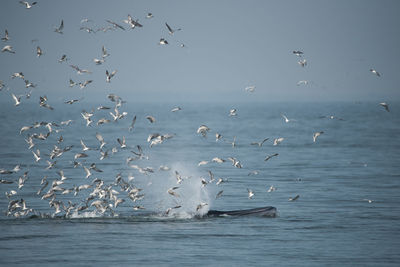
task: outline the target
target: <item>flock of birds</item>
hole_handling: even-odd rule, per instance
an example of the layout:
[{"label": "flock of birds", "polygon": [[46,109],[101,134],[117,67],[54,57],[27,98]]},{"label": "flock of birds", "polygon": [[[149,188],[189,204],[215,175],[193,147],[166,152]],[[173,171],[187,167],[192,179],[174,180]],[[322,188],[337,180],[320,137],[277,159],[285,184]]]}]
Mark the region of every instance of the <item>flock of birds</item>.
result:
[{"label": "flock of birds", "polygon": [[[208,178],[184,176],[178,171],[162,164],[158,169],[140,166],[142,161],[150,158],[144,151],[141,145],[132,146],[128,145],[125,136],[116,139],[118,145],[110,148],[100,132],[100,127],[105,124],[116,122],[128,117],[128,113],[121,109],[126,102],[120,97],[111,93],[107,97],[113,106],[105,105],[98,106],[96,110],[82,111],[81,115],[87,127],[97,127],[98,131],[95,136],[98,142],[98,147],[88,146],[82,138],[78,144],[64,146],[64,138],[61,134],[76,120],[71,119],[58,122],[36,122],[31,125],[22,126],[19,132],[20,135],[24,134],[26,143],[35,163],[40,164],[46,160],[47,166],[37,165],[47,173],[51,170],[56,170],[57,178],[50,178],[50,174],[46,175],[35,185],[38,189],[36,195],[43,200],[47,201],[52,211],[48,213],[44,213],[31,207],[24,199],[19,196],[24,187],[27,180],[36,178],[30,178],[28,169],[19,175],[23,168],[20,163],[11,169],[0,169],[0,184],[16,185],[16,188],[10,188],[5,194],[8,200],[6,215],[15,217],[36,216],[63,216],[68,217],[90,211],[100,214],[118,215],[117,208],[124,203],[131,206],[133,210],[141,210],[146,208],[140,202],[145,196],[143,189],[134,185],[135,178],[132,174],[125,178],[120,172],[116,175],[114,180],[110,183],[95,176],[103,173],[99,163],[89,163],[97,153],[101,162],[105,161],[117,152],[130,150],[130,156],[125,159],[128,166],[140,175],[150,175],[156,172],[171,172],[176,179],[176,184],[164,192],[174,199],[176,204],[167,208],[162,214],[169,215],[181,208],[179,188],[189,179],[199,179],[199,189],[213,183],[218,186],[227,182],[227,179],[214,177],[214,172],[207,170]],[[20,106],[23,101],[22,97],[30,98],[36,85],[25,78],[23,72],[16,72],[11,75],[11,79],[21,79],[25,84],[25,88],[30,91],[23,95],[10,94],[16,106]],[[89,19],[83,19],[81,30],[91,33],[99,31],[120,30],[125,30],[125,26],[110,20],[105,20],[109,25],[97,29],[87,26]],[[146,140],[150,149],[154,146],[159,145],[169,139],[174,138],[174,134],[151,133]],[[71,167],[81,169],[81,185],[66,186],[70,183],[77,184],[77,180],[67,176],[61,168],[71,161]],[[215,157],[209,161],[200,161],[197,166],[204,166],[211,162],[220,163],[230,161],[233,167],[241,170],[242,166],[241,161],[234,157],[223,158]],[[121,20],[131,29],[144,27],[139,21],[128,15],[127,19]],[[101,57],[93,60],[96,65],[104,64],[106,59],[110,55],[103,45]],[[77,83],[70,78],[69,87],[77,86],[83,89],[94,81],[90,79]],[[302,67],[307,67],[307,62],[302,51],[292,51],[299,59],[298,64]],[[54,111],[46,96],[39,96],[39,106]],[[200,125],[196,133],[202,137],[207,137],[211,129],[206,125]],[[71,63],[70,67],[79,75],[92,73]],[[130,121],[127,133],[135,132],[136,114]],[[106,71],[106,82],[110,83],[118,71]],[[209,203],[201,202],[195,206],[195,213],[200,213]],[[251,142],[252,146],[262,147],[270,138],[264,138],[259,141]],[[180,28],[173,29],[169,24],[164,23],[169,36],[182,29]],[[0,52],[16,53],[11,45],[6,44]],[[63,34],[64,24],[63,19],[59,26],[53,29],[55,33]],[[285,140],[282,136],[271,140],[273,146],[277,146]],[[27,9],[33,8],[38,2],[29,3],[24,1],[19,1]],[[315,144],[324,131],[318,131],[313,134],[312,139]],[[8,43],[11,39],[7,28],[5,34],[1,39],[4,43]],[[247,199],[253,199],[255,195],[253,189],[247,188]],[[96,113],[108,111],[109,117],[96,118]],[[144,118],[152,124],[157,122],[156,117],[148,115]],[[268,161],[280,154],[274,153],[265,156],[264,161]],[[36,53],[37,57],[44,56],[43,50],[37,45]],[[292,123],[295,119],[289,119],[285,114],[281,114],[285,123]],[[248,86],[244,90],[249,93],[255,93],[255,86]],[[44,144],[53,137],[56,142],[51,144],[52,150]],[[72,105],[82,99],[65,100],[65,104]],[[59,63],[67,62],[68,58],[65,54],[58,59]],[[169,45],[168,41],[164,38],[160,38],[159,45]],[[216,142],[223,140],[223,136],[219,133],[215,133]],[[233,108],[229,112],[230,117],[237,116],[237,110]],[[170,112],[182,112],[182,107],[174,107]],[[387,103],[380,103],[388,113],[390,108]],[[372,74],[381,77],[380,73],[374,69],[370,69]],[[215,198],[223,197],[223,190],[219,190]],[[145,19],[153,19],[153,14],[147,12]],[[265,191],[272,192],[277,189],[272,185]],[[296,201],[301,196],[297,195],[287,200]],[[299,81],[298,85],[307,85],[309,81]],[[236,136],[231,143],[232,147],[236,147]],[[248,175],[257,175],[259,171],[253,170]],[[0,81],[0,91],[7,85]],[[81,147],[80,151],[76,151],[76,147]]]}]

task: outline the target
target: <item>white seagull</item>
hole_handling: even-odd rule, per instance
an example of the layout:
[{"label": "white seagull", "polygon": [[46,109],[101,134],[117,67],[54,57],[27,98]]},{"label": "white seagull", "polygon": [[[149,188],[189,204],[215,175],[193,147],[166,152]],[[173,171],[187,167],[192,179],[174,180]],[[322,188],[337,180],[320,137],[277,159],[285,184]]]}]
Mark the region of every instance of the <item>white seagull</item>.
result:
[{"label": "white seagull", "polygon": [[12,50],[12,46],[8,45],[7,45],[3,47],[1,51],[2,52],[7,52],[15,54],[15,51]]},{"label": "white seagull", "polygon": [[321,131],[319,132],[317,132],[313,134],[313,141],[315,144],[317,137],[318,137],[325,132]]},{"label": "white seagull", "polygon": [[379,103],[380,105],[384,107],[387,112],[389,112],[389,105],[385,102],[381,102],[383,103]]},{"label": "white seagull", "polygon": [[371,72],[379,77],[381,76],[379,72],[378,72],[374,69],[370,69],[370,73]]},{"label": "white seagull", "polygon": [[37,4],[37,2],[36,1],[31,3],[30,5],[27,1],[20,1],[18,2],[26,6],[24,7],[27,9],[33,8],[32,7],[32,6]]}]

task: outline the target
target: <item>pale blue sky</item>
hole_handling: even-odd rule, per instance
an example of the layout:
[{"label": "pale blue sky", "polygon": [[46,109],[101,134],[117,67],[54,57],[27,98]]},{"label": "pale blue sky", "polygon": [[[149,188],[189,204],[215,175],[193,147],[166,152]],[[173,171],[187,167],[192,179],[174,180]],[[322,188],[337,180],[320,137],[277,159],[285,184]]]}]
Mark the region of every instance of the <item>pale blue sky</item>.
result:
[{"label": "pale blue sky", "polygon": [[[400,101],[399,75],[400,19],[400,1],[394,1],[184,1],[75,1],[39,0],[37,5],[28,10],[16,0],[1,1],[0,16],[0,36],[4,37],[4,30],[8,29],[11,39],[7,43],[0,41],[1,47],[7,44],[12,45],[17,54],[0,53],[0,78],[16,95],[26,92],[23,81],[9,78],[12,73],[21,71],[32,82],[38,85],[33,94],[35,99],[42,95],[63,100],[82,97],[86,99],[103,99],[107,93],[113,92],[128,100],[137,101],[167,101],[171,102],[200,101],[347,101]],[[94,20],[86,25],[96,28],[108,25],[106,19],[119,23],[127,29],[89,34],[79,29],[83,18]],[[131,30],[122,22],[129,14],[143,24],[143,28]],[[77,82],[89,79],[95,81],[82,91],[79,87],[69,88],[68,82],[70,78]],[[101,58],[101,45],[105,45],[110,55],[103,65],[98,66],[93,63],[93,58]],[[291,53],[294,49],[303,51],[308,64],[304,69],[296,62],[300,59]],[[73,64],[91,70],[93,74],[78,75],[68,64]],[[110,84],[106,83],[105,69],[118,71]],[[172,36],[167,33],[165,22],[176,28],[183,28]],[[62,18],[65,24],[63,36],[52,30],[60,24]],[[252,94],[244,92],[244,87],[255,84],[257,90]],[[43,49],[44,55],[39,58],[35,57],[37,44]],[[65,53],[69,59],[68,63],[59,64],[58,60]],[[161,37],[166,38],[170,44],[165,46],[157,45]],[[299,80],[312,81],[308,86],[296,86]],[[369,68],[374,68],[382,74],[380,78],[370,73]],[[145,19],[147,12],[153,13],[155,18]],[[2,99],[10,97],[3,90],[0,94]],[[180,47],[181,42],[185,44],[185,48]]]}]

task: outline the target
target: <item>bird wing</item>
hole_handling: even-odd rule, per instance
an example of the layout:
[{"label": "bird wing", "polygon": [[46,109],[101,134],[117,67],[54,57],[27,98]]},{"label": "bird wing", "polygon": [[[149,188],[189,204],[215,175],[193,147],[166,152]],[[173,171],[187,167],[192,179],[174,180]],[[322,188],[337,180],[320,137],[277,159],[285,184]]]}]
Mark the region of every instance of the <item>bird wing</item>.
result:
[{"label": "bird wing", "polygon": [[167,27],[169,32],[172,33],[173,33],[173,31],[171,27],[166,23],[165,22],[166,27]]}]

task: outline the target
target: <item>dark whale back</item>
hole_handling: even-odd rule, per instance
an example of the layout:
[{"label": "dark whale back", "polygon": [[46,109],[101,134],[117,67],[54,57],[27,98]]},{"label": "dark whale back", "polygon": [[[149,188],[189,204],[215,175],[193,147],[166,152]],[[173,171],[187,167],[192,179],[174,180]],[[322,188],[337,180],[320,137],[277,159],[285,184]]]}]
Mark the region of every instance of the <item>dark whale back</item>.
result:
[{"label": "dark whale back", "polygon": [[243,216],[250,215],[259,216],[274,217],[277,215],[277,211],[275,207],[269,206],[266,207],[256,208],[251,209],[239,210],[226,211],[210,210],[208,212],[205,216],[215,217],[224,216]]}]

